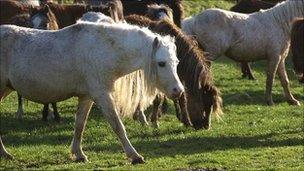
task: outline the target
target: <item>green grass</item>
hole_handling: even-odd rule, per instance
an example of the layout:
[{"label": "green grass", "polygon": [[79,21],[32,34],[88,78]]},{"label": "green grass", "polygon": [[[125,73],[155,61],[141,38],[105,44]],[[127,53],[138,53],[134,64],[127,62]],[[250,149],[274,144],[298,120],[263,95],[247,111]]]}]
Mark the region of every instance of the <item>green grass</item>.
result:
[{"label": "green grass", "polygon": [[[89,163],[73,163],[69,157],[70,145],[73,136],[74,116],[76,109],[76,98],[59,103],[59,107],[62,118],[62,122],[58,124],[54,122],[45,123],[41,121],[41,113],[42,105],[30,102],[25,103],[25,115],[23,121],[18,121],[15,117],[15,112],[17,108],[17,100],[15,92],[7,98],[0,104],[1,124],[1,132],[3,136],[3,140],[8,150],[15,156],[14,160],[0,160],[0,169],[108,169],[126,170],[130,169],[147,170],[171,170],[187,168],[227,168],[231,170],[255,170],[259,169],[268,170],[304,170],[303,146],[304,142],[303,127],[303,106],[297,107],[288,105],[284,100],[282,93],[282,89],[277,77],[273,90],[273,95],[276,105],[271,107],[265,105],[264,99],[265,81],[265,61],[253,63],[254,74],[258,80],[254,81],[241,79],[241,74],[237,64],[225,58],[216,61],[212,68],[213,73],[216,84],[221,91],[224,103],[224,114],[223,121],[217,122],[213,117],[212,124],[212,129],[208,131],[204,130],[195,131],[191,128],[186,128],[179,123],[175,117],[172,104],[168,114],[161,117],[159,130],[149,126],[144,128],[138,123],[130,119],[124,120],[130,140],[140,154],[145,157],[146,164],[133,166],[127,161],[120,144],[110,127],[103,118],[100,110],[93,108],[90,115],[84,135],[83,149],[89,159]],[[292,92],[303,104],[304,97],[303,86],[296,81],[289,62],[287,66]],[[190,2],[186,1],[188,14],[197,12],[189,9]],[[216,5],[227,2],[211,1]],[[222,8],[230,8],[227,4]]]}]

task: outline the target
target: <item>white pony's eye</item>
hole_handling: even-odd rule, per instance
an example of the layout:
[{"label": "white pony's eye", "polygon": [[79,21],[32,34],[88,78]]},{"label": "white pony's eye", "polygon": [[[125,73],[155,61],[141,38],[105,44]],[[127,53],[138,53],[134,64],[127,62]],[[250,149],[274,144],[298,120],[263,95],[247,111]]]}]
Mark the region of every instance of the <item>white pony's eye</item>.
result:
[{"label": "white pony's eye", "polygon": [[158,65],[161,67],[165,67],[166,63],[167,62],[158,62]]}]

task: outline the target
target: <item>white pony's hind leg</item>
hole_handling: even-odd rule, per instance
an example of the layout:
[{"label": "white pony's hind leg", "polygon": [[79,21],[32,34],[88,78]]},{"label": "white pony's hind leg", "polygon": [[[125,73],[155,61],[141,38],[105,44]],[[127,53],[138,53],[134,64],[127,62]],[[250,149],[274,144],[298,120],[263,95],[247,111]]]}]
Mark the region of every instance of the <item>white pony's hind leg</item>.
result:
[{"label": "white pony's hind leg", "polygon": [[16,117],[19,119],[22,119],[24,114],[23,107],[23,103],[22,96],[18,93],[17,92],[18,100],[18,108],[16,113]]},{"label": "white pony's hind leg", "polygon": [[300,106],[300,102],[294,98],[290,91],[289,86],[289,82],[285,67],[285,59],[282,59],[279,64],[278,69],[278,73],[281,83],[281,84],[283,88],[285,97],[288,103],[292,105],[296,105]]},{"label": "white pony's hind leg", "polygon": [[72,158],[77,162],[86,162],[87,160],[87,158],[85,154],[83,153],[81,145],[82,137],[83,133],[89,113],[93,103],[93,101],[88,98],[79,97],[78,102],[78,109],[76,113],[75,120],[74,136],[73,138],[71,151],[72,155]]},{"label": "white pony's hind leg", "polygon": [[103,113],[106,119],[109,123],[121,142],[124,150],[128,158],[132,160],[132,164],[144,163],[144,160],[142,156],[137,153],[137,152],[130,142],[126,134],[125,128],[117,113],[117,112],[113,103],[113,99],[110,93],[103,93],[103,96],[100,96],[96,98],[95,97],[96,103],[103,111]]},{"label": "white pony's hind leg", "polygon": [[[2,158],[6,158],[11,159],[14,157],[9,153],[8,153],[2,141],[1,134],[0,136],[0,159]],[[7,96],[12,92],[12,90],[8,88],[4,88],[4,90],[2,91],[0,91],[0,102]]]}]

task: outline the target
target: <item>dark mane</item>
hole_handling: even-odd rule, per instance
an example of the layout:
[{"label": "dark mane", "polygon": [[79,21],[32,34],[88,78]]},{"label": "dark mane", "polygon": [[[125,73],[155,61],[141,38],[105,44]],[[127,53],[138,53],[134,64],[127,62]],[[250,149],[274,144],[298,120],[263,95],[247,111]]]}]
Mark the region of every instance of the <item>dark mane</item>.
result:
[{"label": "dark mane", "polygon": [[199,49],[196,41],[183,34],[181,30],[175,25],[165,20],[159,21],[153,21],[143,16],[132,15],[125,18],[128,23],[139,25],[145,27],[147,27],[151,30],[162,35],[170,35],[176,38],[176,42],[177,52],[177,56],[180,62],[177,68],[178,74],[186,89],[187,98],[190,94],[191,97],[195,98],[196,101],[203,102],[203,104],[207,106],[209,105],[213,106],[214,112],[219,112],[221,109],[221,100],[217,88],[214,86],[212,76],[207,63],[208,63],[204,56],[203,51]]}]

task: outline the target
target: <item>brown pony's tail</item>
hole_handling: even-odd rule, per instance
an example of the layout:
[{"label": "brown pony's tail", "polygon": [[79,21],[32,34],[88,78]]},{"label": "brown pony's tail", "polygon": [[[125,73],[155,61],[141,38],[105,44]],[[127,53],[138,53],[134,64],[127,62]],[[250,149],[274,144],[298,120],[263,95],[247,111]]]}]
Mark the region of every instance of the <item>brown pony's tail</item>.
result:
[{"label": "brown pony's tail", "polygon": [[300,19],[296,19],[293,24],[291,34],[291,45],[292,57],[294,68],[297,74],[302,74],[302,78],[303,77],[304,72],[304,61],[303,63],[304,57],[304,42],[303,38],[304,34],[304,18],[298,18]]}]

